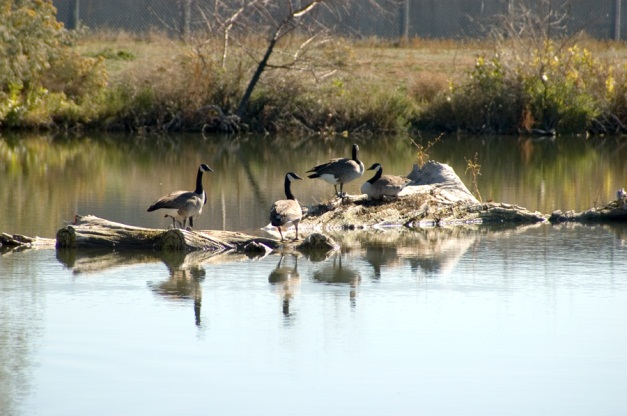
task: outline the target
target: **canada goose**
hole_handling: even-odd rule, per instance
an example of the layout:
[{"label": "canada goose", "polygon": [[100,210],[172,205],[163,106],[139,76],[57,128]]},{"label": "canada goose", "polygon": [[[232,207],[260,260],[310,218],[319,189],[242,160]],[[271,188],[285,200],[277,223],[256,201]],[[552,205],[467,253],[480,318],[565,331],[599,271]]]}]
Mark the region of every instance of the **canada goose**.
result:
[{"label": "canada goose", "polygon": [[[361,177],[364,172],[364,166],[357,156],[359,149],[358,144],[353,144],[352,151],[352,159],[344,158],[333,159],[326,163],[314,167],[306,172],[315,172],[307,177],[315,179],[318,178],[334,185],[335,191],[337,196],[346,196],[343,192],[343,185]],[[340,193],[337,192],[337,185],[340,184]]]},{"label": "canada goose", "polygon": [[300,205],[294,196],[291,191],[291,181],[296,180],[302,180],[302,178],[293,172],[288,172],[285,177],[284,188],[285,194],[287,199],[274,202],[270,212],[270,218],[271,224],[277,228],[281,237],[281,241],[285,241],[280,227],[293,223],[296,231],[296,236],[295,240],[299,240],[298,233],[298,225],[302,217],[302,210]]},{"label": "canada goose", "polygon": [[173,210],[164,216],[169,217],[173,219],[173,227],[178,222],[182,229],[186,227],[187,218],[191,229],[193,226],[193,218],[201,214],[203,206],[207,203],[206,195],[203,189],[202,180],[203,172],[214,172],[209,166],[203,163],[199,165],[196,181],[196,189],[193,191],[177,191],[161,197],[150,206],[146,211],[151,212],[160,209],[166,209]]},{"label": "canada goose", "polygon": [[404,177],[391,175],[382,175],[383,171],[382,167],[379,163],[375,163],[367,170],[375,170],[376,172],[374,176],[363,184],[361,188],[361,192],[368,195],[368,199],[375,199],[379,200],[385,197],[396,198],[401,190],[405,188],[411,181],[410,179]]}]

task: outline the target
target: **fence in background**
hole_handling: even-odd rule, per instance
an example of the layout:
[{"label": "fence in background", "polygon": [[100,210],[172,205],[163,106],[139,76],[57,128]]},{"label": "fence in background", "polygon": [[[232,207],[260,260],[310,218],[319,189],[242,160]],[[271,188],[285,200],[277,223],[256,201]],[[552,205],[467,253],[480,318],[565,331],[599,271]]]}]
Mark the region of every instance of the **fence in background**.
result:
[{"label": "fence in background", "polygon": [[[378,0],[385,7],[377,9],[370,1],[360,0],[352,2],[349,9],[338,15],[325,17],[337,33],[361,37],[374,36],[384,38],[416,37],[425,38],[450,38],[479,37],[485,34],[485,27],[495,15],[504,14],[508,6],[517,1],[526,1],[532,8],[535,0]],[[57,18],[69,28],[75,28],[80,25],[95,29],[121,30],[138,33],[154,30],[166,32],[175,35],[182,35],[189,31],[206,27],[206,23],[197,11],[199,7],[207,7],[216,0],[52,0],[58,11]],[[621,39],[620,27],[627,22],[621,12],[621,0],[554,0],[556,7],[566,5],[568,16],[568,32],[583,30],[590,36],[602,39]]]}]

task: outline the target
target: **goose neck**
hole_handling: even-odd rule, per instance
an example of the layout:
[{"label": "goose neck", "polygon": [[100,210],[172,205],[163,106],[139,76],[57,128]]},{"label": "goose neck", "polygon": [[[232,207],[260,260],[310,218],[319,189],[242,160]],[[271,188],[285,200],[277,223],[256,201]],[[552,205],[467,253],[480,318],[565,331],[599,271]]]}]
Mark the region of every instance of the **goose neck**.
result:
[{"label": "goose neck", "polygon": [[284,184],[284,188],[285,194],[287,199],[291,200],[295,200],[296,199],[292,193],[291,190],[291,183],[290,179],[286,176]]},{"label": "goose neck", "polygon": [[382,168],[378,168],[375,173],[373,177],[366,182],[368,182],[371,184],[372,184],[378,180],[382,175]]},{"label": "goose neck", "polygon": [[201,169],[199,169],[197,175],[196,182],[196,186],[195,193],[198,194],[202,194],[203,192],[204,191],[202,182],[203,172]]},{"label": "goose neck", "polygon": [[356,146],[354,146],[352,150],[352,159],[357,162],[359,163],[360,162],[358,158],[358,147]]}]

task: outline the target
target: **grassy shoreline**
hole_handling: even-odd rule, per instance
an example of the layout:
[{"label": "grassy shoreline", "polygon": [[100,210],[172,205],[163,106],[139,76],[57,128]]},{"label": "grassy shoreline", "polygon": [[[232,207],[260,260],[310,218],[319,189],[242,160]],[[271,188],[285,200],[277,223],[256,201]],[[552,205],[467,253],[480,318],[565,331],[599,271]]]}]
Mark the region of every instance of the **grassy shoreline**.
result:
[{"label": "grassy shoreline", "polygon": [[413,130],[481,134],[552,134],[556,133],[627,134],[627,48],[624,44],[587,39],[571,44],[550,41],[534,49],[518,45],[482,42],[414,39],[402,46],[375,40],[352,41],[338,38],[288,69],[289,54],[299,46],[299,39],[288,39],[271,67],[264,71],[242,118],[232,116],[255,67],[255,57],[263,53],[264,43],[252,40],[243,48],[233,50],[223,62],[219,38],[185,44],[154,33],[140,37],[124,33],[97,33],[78,38],[65,58],[51,67],[51,74],[35,92],[9,91],[0,94],[0,129],[98,130],[144,132],[175,131],[301,133],[329,135],[340,134],[405,134]]}]

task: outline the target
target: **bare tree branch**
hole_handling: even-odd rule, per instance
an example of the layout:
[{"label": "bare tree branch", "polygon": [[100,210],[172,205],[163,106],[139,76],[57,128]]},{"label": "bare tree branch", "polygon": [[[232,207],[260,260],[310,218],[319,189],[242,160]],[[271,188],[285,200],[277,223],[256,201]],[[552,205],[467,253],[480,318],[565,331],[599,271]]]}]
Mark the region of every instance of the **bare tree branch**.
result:
[{"label": "bare tree branch", "polygon": [[[256,62],[252,75],[238,104],[235,114],[240,117],[244,115],[251,96],[266,69],[304,71],[310,72],[316,80],[326,77],[337,69],[330,61],[310,53],[325,43],[327,34],[332,26],[331,22],[350,17],[351,7],[361,8],[363,0],[213,0],[210,10],[201,11],[201,15],[211,36],[221,38],[222,45],[221,66],[226,69],[232,46],[236,45]],[[389,6],[399,0],[366,0],[369,5],[373,5],[382,11],[390,11]],[[287,36],[295,33],[294,39],[300,40],[299,44],[293,45]],[[256,49],[260,38],[264,43],[263,49]],[[319,78],[317,72],[322,74]]]}]

